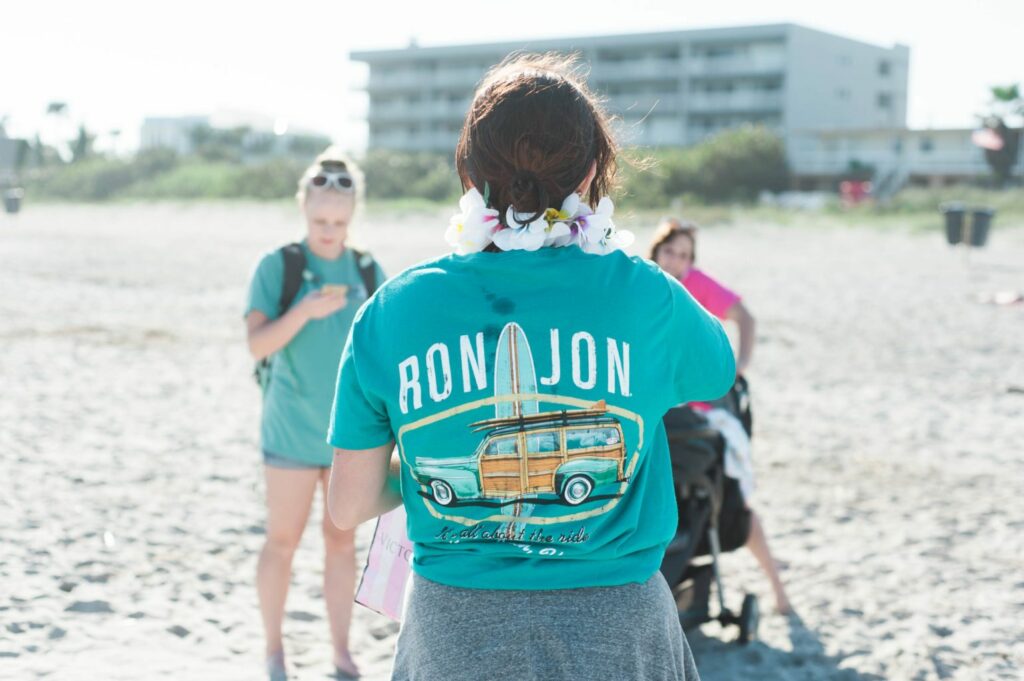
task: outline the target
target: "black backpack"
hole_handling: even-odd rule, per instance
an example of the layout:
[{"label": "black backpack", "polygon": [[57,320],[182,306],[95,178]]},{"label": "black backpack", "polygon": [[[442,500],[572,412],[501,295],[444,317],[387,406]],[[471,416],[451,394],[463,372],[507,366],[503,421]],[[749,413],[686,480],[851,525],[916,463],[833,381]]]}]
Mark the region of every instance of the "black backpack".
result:
[{"label": "black backpack", "polygon": [[[306,257],[300,243],[296,242],[281,247],[279,251],[284,261],[284,274],[278,308],[278,316],[283,315],[293,304],[303,282],[306,268]],[[373,294],[377,287],[375,262],[371,254],[350,249],[355,257],[360,276],[366,289],[367,299]],[[256,362],[253,374],[255,380],[260,387],[265,389],[270,377],[270,356]]]}]

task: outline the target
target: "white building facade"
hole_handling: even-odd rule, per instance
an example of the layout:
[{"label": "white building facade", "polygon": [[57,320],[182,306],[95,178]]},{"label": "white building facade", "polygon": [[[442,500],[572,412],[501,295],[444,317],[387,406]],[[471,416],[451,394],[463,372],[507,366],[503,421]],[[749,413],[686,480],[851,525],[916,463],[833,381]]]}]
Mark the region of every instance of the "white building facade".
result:
[{"label": "white building facade", "polygon": [[577,53],[589,69],[588,84],[606,99],[607,109],[619,119],[619,136],[625,145],[688,146],[724,129],[747,123],[761,124],[778,131],[787,140],[794,130],[904,128],[906,116],[909,51],[905,46],[881,47],[791,24],[782,24],[508,43],[356,52],[350,58],[369,64],[369,149],[453,151],[475,86],[490,67],[515,51]]},{"label": "white building facade", "polygon": [[873,129],[840,129],[793,134],[788,142],[787,152],[800,188],[814,189],[829,185],[834,179],[858,168],[870,169],[875,183],[883,183],[882,187],[894,190],[907,184],[938,186],[949,183],[962,182],[989,175],[991,171],[983,152],[972,140],[973,130],[968,128],[936,129],[877,128]]}]

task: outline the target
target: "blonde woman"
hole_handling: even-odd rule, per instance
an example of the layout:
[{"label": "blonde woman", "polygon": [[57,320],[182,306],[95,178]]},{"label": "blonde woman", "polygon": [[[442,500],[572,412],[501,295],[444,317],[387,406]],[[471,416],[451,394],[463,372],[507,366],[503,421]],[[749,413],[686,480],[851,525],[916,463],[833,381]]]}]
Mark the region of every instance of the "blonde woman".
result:
[{"label": "blonde woman", "polygon": [[[325,439],[334,391],[334,381],[343,345],[358,308],[385,277],[375,262],[347,246],[348,232],[362,191],[362,176],[350,159],[330,148],[309,167],[299,182],[297,198],[306,233],[302,240],[262,255],[252,275],[245,315],[249,350],[259,365],[257,373],[264,391],[261,436],[266,485],[267,521],[266,540],[258,561],[257,585],[266,638],[267,671],[272,681],[287,679],[283,647],[282,624],[293,556],[300,541],[318,486],[325,498],[332,452]],[[349,632],[356,572],[353,530],[339,530],[324,512],[322,526],[325,550],[324,593],[334,652],[335,671],[343,678],[356,678],[359,674],[349,649]]]}]

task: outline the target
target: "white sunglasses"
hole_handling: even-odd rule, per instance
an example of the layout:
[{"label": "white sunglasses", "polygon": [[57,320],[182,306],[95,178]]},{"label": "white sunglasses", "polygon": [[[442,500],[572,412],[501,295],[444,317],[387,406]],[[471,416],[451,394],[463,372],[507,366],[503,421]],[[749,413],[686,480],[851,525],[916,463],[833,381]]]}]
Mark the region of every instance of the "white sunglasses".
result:
[{"label": "white sunglasses", "polygon": [[309,186],[324,189],[333,188],[339,191],[348,193],[354,191],[354,181],[351,175],[346,171],[333,171],[321,170],[308,181]]}]

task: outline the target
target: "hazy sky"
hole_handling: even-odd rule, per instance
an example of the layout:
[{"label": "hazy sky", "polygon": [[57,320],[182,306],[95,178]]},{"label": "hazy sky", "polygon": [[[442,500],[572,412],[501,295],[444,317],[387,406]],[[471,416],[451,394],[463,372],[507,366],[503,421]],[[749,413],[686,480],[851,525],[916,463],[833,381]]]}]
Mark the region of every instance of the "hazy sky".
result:
[{"label": "hazy sky", "polygon": [[898,42],[911,46],[909,124],[915,127],[971,126],[986,103],[989,85],[1024,82],[1024,0],[985,0],[939,4],[896,0],[861,0],[843,3],[806,0],[684,2],[663,0],[556,2],[551,0],[392,2],[254,2],[177,0],[173,2],[49,2],[39,0],[0,4],[0,116],[8,115],[10,134],[57,134],[43,115],[48,101],[67,101],[71,120],[101,132],[122,128],[124,147],[135,143],[143,116],[239,112],[288,121],[291,125],[323,131],[347,147],[365,144],[365,96],[356,89],[364,68],[347,60],[350,50],[403,47],[415,36],[421,46],[786,22],[796,23],[885,46]]}]

